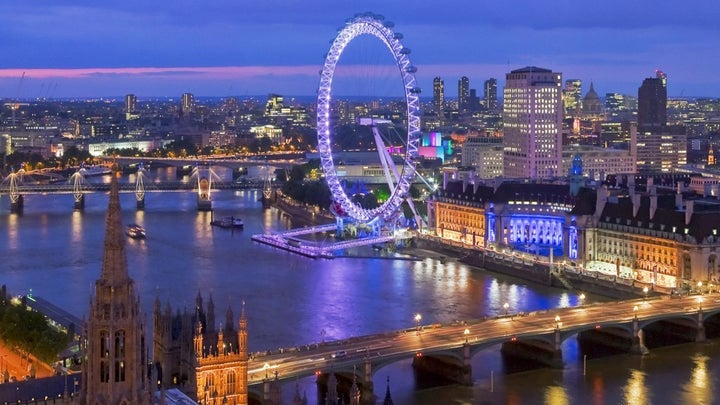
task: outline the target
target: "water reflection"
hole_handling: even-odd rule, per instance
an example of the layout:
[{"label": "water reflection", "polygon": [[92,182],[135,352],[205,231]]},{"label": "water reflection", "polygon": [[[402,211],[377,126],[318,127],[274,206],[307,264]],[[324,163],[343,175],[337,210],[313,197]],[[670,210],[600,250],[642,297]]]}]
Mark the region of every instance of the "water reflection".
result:
[{"label": "water reflection", "polygon": [[695,354],[692,359],[693,363],[689,381],[683,385],[683,402],[689,404],[710,404],[714,403],[713,388],[712,380],[709,376],[708,365],[710,358],[702,354]]},{"label": "water reflection", "polygon": [[544,393],[544,403],[550,405],[564,405],[571,404],[567,394],[565,388],[562,386],[554,385],[545,388]]},{"label": "water reflection", "polygon": [[630,404],[649,404],[650,398],[649,399],[646,383],[646,374],[642,371],[635,369],[630,369],[630,375],[623,389],[624,399],[625,403]]}]

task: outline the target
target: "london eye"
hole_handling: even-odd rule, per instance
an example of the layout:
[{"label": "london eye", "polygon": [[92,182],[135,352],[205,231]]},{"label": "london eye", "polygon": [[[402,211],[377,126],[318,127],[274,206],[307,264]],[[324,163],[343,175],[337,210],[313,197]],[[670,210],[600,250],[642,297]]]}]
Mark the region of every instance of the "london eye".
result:
[{"label": "london eye", "polygon": [[[409,60],[410,49],[401,44],[402,34],[393,31],[394,25],[381,16],[370,13],[364,13],[349,19],[333,41],[322,68],[317,101],[317,125],[318,149],[322,168],[333,199],[333,210],[337,216],[348,217],[358,222],[365,223],[390,220],[396,216],[403,202],[408,199],[410,186],[416,174],[414,162],[418,154],[418,147],[420,142],[419,95],[420,91],[416,84],[415,73],[417,69]],[[364,35],[374,36],[386,46],[393,58],[403,85],[406,110],[407,137],[404,143],[404,151],[401,164],[395,164],[375,125],[373,131],[378,152],[391,193],[388,199],[376,208],[367,209],[352,201],[343,188],[333,161],[333,147],[331,123],[331,106],[333,78],[339,61],[348,44],[358,37]]]}]

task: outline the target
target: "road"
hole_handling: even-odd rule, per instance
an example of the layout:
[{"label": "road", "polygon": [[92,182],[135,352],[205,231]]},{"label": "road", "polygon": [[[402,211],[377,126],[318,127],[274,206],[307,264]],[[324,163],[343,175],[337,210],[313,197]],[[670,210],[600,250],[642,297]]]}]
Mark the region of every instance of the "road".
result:
[{"label": "road", "polygon": [[382,334],[308,345],[253,357],[249,363],[249,383],[256,384],[278,372],[278,378],[292,378],[306,376],[330,367],[338,369],[355,365],[359,368],[364,360],[397,359],[412,357],[416,353],[461,348],[466,341],[471,345],[490,345],[502,343],[508,339],[542,335],[552,333],[558,328],[565,334],[573,334],[598,326],[614,325],[631,322],[636,315],[641,328],[644,323],[661,319],[688,315],[696,318],[700,307],[705,314],[720,311],[720,293],[671,298],[666,296],[649,300],[641,299],[588,305],[522,314],[513,314],[485,320],[475,320],[447,325],[428,325]]}]

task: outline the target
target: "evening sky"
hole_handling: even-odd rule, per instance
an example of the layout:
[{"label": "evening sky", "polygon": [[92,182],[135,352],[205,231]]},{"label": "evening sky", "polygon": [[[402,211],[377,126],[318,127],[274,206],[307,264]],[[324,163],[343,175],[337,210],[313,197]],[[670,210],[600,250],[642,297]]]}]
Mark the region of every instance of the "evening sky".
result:
[{"label": "evening sky", "polygon": [[667,73],[669,96],[720,96],[720,80],[716,70],[720,64],[720,3],[712,0],[667,1],[625,0],[486,1],[472,0],[419,1],[271,0],[184,0],[162,1],[134,0],[0,1],[0,98],[73,97],[121,96],[130,92],[142,97],[173,96],[189,91],[199,96],[240,96],[276,94],[310,96],[316,93],[319,71],[331,41],[347,19],[359,12],[372,11],[395,23],[395,30],[404,34],[403,44],[412,50],[411,59],[418,68],[417,77],[425,96],[430,96],[433,76],[444,78],[447,97],[456,97],[458,77],[469,76],[471,85],[482,96],[482,82],[491,76],[498,79],[500,94],[506,72],[529,65],[544,67],[563,73],[563,79],[582,78],[585,93],[591,80],[601,97],[609,91],[635,95],[642,80],[660,69]]}]

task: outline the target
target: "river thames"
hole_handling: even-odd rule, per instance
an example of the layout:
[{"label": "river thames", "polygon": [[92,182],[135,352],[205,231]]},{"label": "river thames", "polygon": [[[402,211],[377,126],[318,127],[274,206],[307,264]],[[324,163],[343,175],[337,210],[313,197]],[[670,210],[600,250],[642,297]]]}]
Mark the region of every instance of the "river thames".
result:
[{"label": "river thames", "polygon": [[[509,303],[509,312],[527,312],[582,304],[578,294],[491,273],[450,260],[441,261],[438,254],[421,261],[369,258],[309,259],[250,241],[250,235],[287,229],[293,225],[275,209],[263,209],[258,200],[259,190],[226,190],[213,193],[214,214],[197,211],[195,194],[187,192],[147,193],[145,211],[137,211],[133,194],[121,194],[123,222],[143,225],[147,231],[146,240],[128,240],[126,247],[130,275],[134,278],[148,326],[152,327],[152,306],[156,297],[176,309],[192,308],[199,291],[206,303],[211,293],[218,320],[222,320],[229,305],[237,315],[244,299],[248,317],[250,351],[270,350],[413,327],[415,313],[422,315],[422,324],[444,323],[504,314],[503,303]],[[614,404],[683,403],[708,404],[720,402],[720,344],[716,342],[651,349],[649,356],[620,355],[589,359],[583,371],[583,357],[574,338],[563,343],[564,370],[518,370],[517,365],[505,365],[496,346],[472,358],[474,386],[443,385],[440,381],[416,380],[409,359],[375,371],[375,393],[381,403],[388,376],[394,404],[474,404],[478,403],[519,404]],[[6,284],[12,293],[39,295],[81,318],[87,314],[90,295],[100,274],[107,202],[107,194],[88,194],[84,212],[73,211],[70,195],[26,195],[24,215],[9,214],[9,197],[0,197],[0,244],[3,248],[0,284]],[[210,227],[211,216],[240,216],[245,222],[245,230],[235,231]],[[311,405],[317,403],[314,377],[298,380]],[[173,169],[152,169],[148,178],[174,178]],[[295,382],[283,386],[284,402],[289,403],[295,388]],[[228,182],[231,173],[218,169],[219,176]],[[588,295],[585,302],[599,302],[605,298]]]}]

